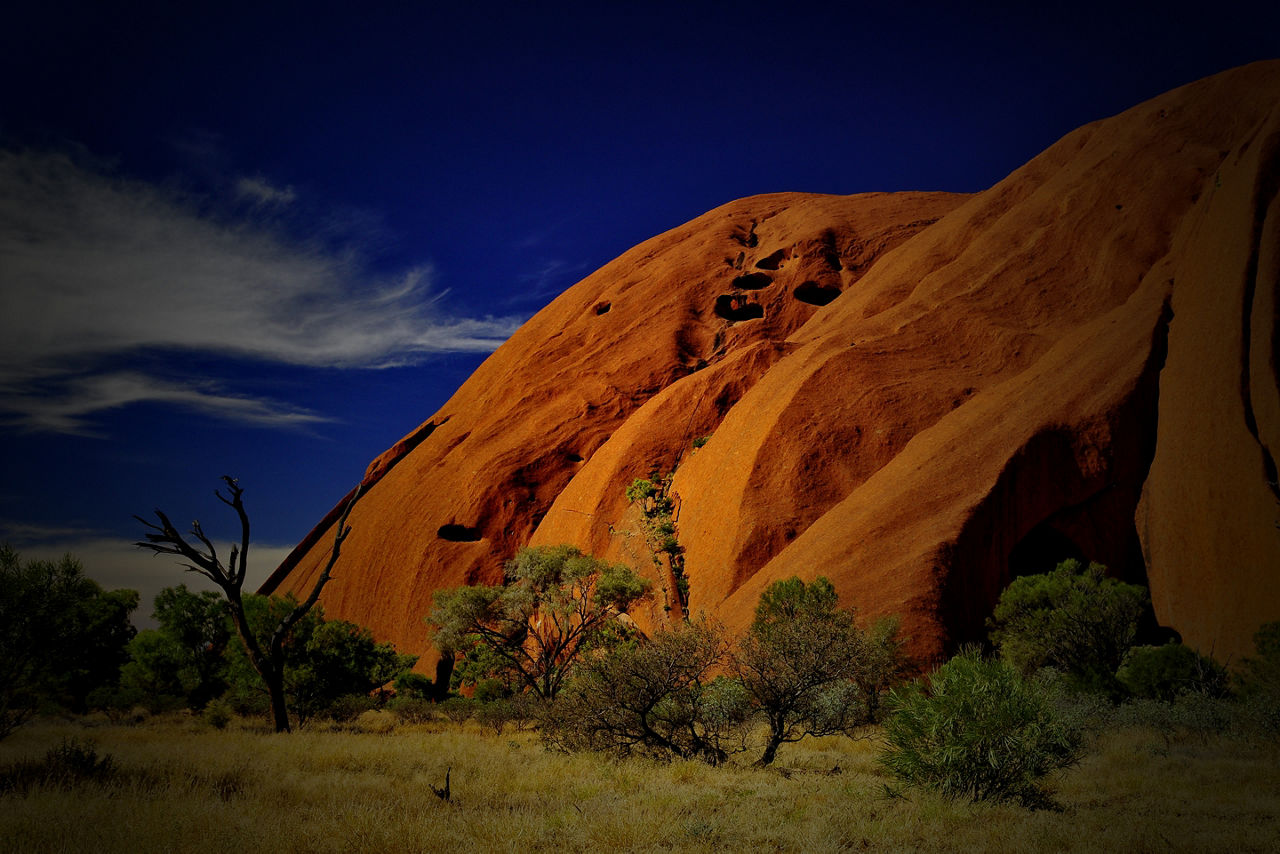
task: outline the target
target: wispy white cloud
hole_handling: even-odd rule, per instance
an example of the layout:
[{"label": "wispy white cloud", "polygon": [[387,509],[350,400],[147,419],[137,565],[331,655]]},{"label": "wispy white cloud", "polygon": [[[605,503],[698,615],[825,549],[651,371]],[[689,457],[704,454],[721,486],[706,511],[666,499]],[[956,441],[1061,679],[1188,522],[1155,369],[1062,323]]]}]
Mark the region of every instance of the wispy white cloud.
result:
[{"label": "wispy white cloud", "polygon": [[242,177],[236,183],[236,195],[255,204],[271,206],[286,206],[294,202],[297,197],[293,187],[289,186],[282,188],[276,187],[267,182],[263,177]]},{"label": "wispy white cloud", "polygon": [[[355,253],[301,243],[250,213],[234,218],[209,213],[207,204],[171,189],[114,175],[96,164],[62,154],[0,151],[0,411],[31,428],[80,432],[85,415],[143,400],[167,402],[266,426],[293,426],[316,418],[315,414],[217,389],[130,374],[102,374],[106,360],[153,350],[182,350],[292,365],[371,368],[414,363],[435,352],[489,352],[512,333],[519,317],[457,317],[446,314],[431,291],[431,268],[424,265],[390,277],[371,275]],[[240,180],[235,192],[258,207],[287,205],[297,194],[257,178]]]},{"label": "wispy white cloud", "polygon": [[137,372],[117,372],[92,375],[54,383],[54,392],[42,394],[21,391],[5,395],[0,385],[0,426],[18,427],[27,430],[90,436],[99,436],[88,416],[139,403],[162,403],[239,423],[272,428],[298,428],[333,420],[304,409],[271,400],[221,392],[217,384],[209,381],[178,382],[160,379]]}]

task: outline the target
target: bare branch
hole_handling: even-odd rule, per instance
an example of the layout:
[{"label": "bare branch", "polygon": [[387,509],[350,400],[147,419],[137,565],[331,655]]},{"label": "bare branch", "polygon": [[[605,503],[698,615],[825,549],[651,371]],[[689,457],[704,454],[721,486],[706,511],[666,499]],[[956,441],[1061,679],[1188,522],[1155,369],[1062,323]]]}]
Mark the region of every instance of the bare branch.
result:
[{"label": "bare branch", "polygon": [[236,584],[242,584],[245,576],[250,537],[250,522],[242,500],[243,489],[237,485],[239,481],[225,474],[222,478],[232,497],[229,501],[219,493],[215,492],[218,498],[236,511],[241,524],[241,541],[239,551],[240,560],[238,574],[232,560],[231,575]]},{"label": "bare branch", "polygon": [[155,514],[162,524],[157,525],[138,516],[133,517],[144,524],[151,532],[145,534],[147,541],[134,543],[139,547],[148,549],[158,554],[167,554],[185,558],[189,563],[183,565],[209,578],[221,587],[226,588],[229,581],[229,577],[219,562],[208,541],[199,530],[198,523],[194,527],[193,533],[209,546],[210,552],[206,554],[193,546],[180,534],[166,515],[161,510],[156,510]]},{"label": "bare branch", "polygon": [[317,579],[307,599],[295,607],[281,622],[272,636],[271,646],[274,650],[283,640],[293,626],[312,609],[318,600],[322,589],[330,579],[332,570],[340,555],[342,545],[352,529],[345,523],[363,491],[363,484],[356,489],[336,525],[334,541],[329,558],[323,570]]}]

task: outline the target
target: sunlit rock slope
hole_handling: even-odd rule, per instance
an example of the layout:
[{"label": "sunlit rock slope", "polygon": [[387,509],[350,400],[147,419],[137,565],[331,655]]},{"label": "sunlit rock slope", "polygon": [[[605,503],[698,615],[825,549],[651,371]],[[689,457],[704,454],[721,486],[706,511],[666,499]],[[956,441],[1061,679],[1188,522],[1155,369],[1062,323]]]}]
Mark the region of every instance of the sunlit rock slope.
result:
[{"label": "sunlit rock slope", "polygon": [[[636,617],[647,626],[703,611],[736,630],[744,626],[762,589],[775,578],[828,576],[864,616],[899,614],[915,655],[932,659],[981,634],[996,597],[1010,578],[1074,555],[1099,560],[1123,578],[1149,581],[1158,620],[1219,659],[1244,654],[1259,623],[1280,617],[1280,505],[1275,458],[1280,446],[1280,395],[1277,391],[1277,294],[1280,278],[1280,62],[1255,64],[1200,81],[1073,132],[991,189],[975,195],[908,193],[831,196],[785,193],[740,199],[643,243],[567,290],[489,358],[442,409],[370,465],[338,571],[322,597],[328,613],[362,623],[409,651],[429,647],[423,618],[438,587],[500,580],[502,562],[524,544],[571,542],[598,555],[627,562],[654,580],[654,595]],[[683,602],[671,566],[624,495],[632,479],[675,471],[669,488],[689,595]],[[270,593],[308,588],[328,552],[335,509],[262,588]]]}]

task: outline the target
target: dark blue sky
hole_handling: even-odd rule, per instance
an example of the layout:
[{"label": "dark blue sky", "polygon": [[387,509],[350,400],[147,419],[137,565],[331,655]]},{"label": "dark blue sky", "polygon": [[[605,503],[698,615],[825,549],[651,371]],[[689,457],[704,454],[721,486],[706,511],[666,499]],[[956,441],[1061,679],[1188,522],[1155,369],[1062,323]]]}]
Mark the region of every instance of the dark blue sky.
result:
[{"label": "dark blue sky", "polygon": [[1280,57],[1280,12],[1276,5],[1221,2],[1192,13],[1179,4],[1019,4],[1005,11],[959,3],[906,5],[709,3],[553,4],[311,3],[124,4],[41,2],[0,17],[0,427],[0,537],[30,555],[72,550],[106,583],[144,589],[193,578],[127,547],[140,531],[131,516],[159,506],[225,537],[233,533],[211,492],[224,472],[240,476],[262,550],[252,574],[259,579],[357,481],[369,460],[434,412],[499,340],[563,289],[634,244],[739,196],[785,190],[848,193],[877,190],[984,190],[1068,131],[1182,84],[1249,61]]}]

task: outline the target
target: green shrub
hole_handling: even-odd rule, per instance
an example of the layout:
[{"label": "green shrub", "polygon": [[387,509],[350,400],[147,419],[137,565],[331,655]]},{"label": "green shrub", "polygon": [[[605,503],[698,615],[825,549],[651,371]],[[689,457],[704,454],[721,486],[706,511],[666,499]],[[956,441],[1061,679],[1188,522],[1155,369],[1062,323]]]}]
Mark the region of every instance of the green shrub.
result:
[{"label": "green shrub", "polygon": [[537,701],[528,694],[483,702],[474,709],[473,718],[478,724],[491,730],[499,736],[508,724],[519,724],[537,713],[533,706]]},{"label": "green shrub", "polygon": [[92,743],[72,738],[63,740],[59,745],[46,752],[43,760],[22,760],[4,767],[0,767],[0,794],[11,792],[25,794],[31,789],[42,786],[63,788],[87,782],[108,783],[120,773],[113,756],[109,754],[100,756]]},{"label": "green shrub", "polygon": [[637,752],[658,757],[698,758],[713,764],[723,761],[729,752],[744,749],[740,724],[749,712],[745,692],[710,675],[726,655],[722,630],[704,622],[684,623],[634,644],[621,645],[586,663],[563,693],[544,708],[541,733],[547,743],[566,750],[595,750],[623,756]]},{"label": "green shrub", "polygon": [[1254,635],[1255,656],[1245,659],[1238,675],[1238,682],[1241,694],[1246,697],[1257,695],[1267,695],[1276,700],[1280,700],[1280,620],[1261,625]]},{"label": "green shrub", "polygon": [[651,480],[645,479],[635,479],[625,492],[628,502],[633,503],[651,498],[657,491],[657,487]]},{"label": "green shrub", "polygon": [[344,723],[353,721],[364,713],[374,709],[377,704],[373,697],[365,694],[349,694],[340,697],[331,702],[326,709],[327,716],[337,722]]},{"label": "green shrub", "polygon": [[437,705],[437,711],[456,724],[461,724],[472,718],[476,709],[480,704],[472,698],[462,697],[451,697]]},{"label": "green shrub", "polygon": [[388,703],[388,709],[399,717],[403,722],[411,724],[425,724],[434,720],[436,713],[436,704],[423,698],[397,696]]},{"label": "green shrub", "polygon": [[229,724],[233,716],[233,712],[230,704],[223,700],[213,700],[206,704],[202,717],[203,721],[216,729],[222,730]]},{"label": "green shrub", "polygon": [[397,676],[393,682],[396,696],[410,698],[421,699],[430,698],[435,687],[432,679],[423,674],[412,671],[407,671]]},{"label": "green shrub", "polygon": [[1117,678],[1135,697],[1170,702],[1185,694],[1194,693],[1214,697],[1223,697],[1227,694],[1228,678],[1226,670],[1216,662],[1181,644],[1171,643],[1157,647],[1149,646],[1135,647],[1129,652],[1117,673]]},{"label": "green shrub", "polygon": [[732,658],[733,670],[751,701],[768,723],[769,737],[758,765],[771,764],[780,746],[809,736],[843,733],[872,721],[877,702],[871,697],[878,694],[886,676],[880,672],[884,653],[890,650],[895,633],[884,623],[872,636],[857,627],[852,610],[840,609],[836,589],[826,577],[820,577],[807,585],[797,577],[774,582],[761,595],[752,624]]},{"label": "green shrub", "polygon": [[476,684],[485,679],[496,679],[512,690],[519,685],[546,699],[554,698],[577,661],[600,637],[604,629],[646,593],[650,584],[625,565],[612,565],[585,554],[572,545],[524,547],[506,564],[507,584],[503,586],[464,586],[434,592],[434,606],[426,621],[435,628],[433,639],[437,647],[463,656],[453,676],[462,684]]},{"label": "green shrub", "polygon": [[966,797],[972,800],[1016,800],[1030,807],[1049,803],[1042,781],[1048,774],[1078,761],[1080,736],[1056,719],[1043,684],[1023,678],[1008,662],[984,660],[977,650],[968,650],[958,655],[929,676],[927,686],[917,683],[892,690],[886,702],[890,713],[884,725],[889,745],[880,762],[903,782],[934,789],[951,798]]},{"label": "green shrub", "polygon": [[1018,577],[1002,593],[989,623],[991,639],[1003,658],[1026,675],[1042,668],[1052,668],[1081,689],[1102,691],[1117,697],[1124,692],[1114,676],[1137,636],[1139,622],[1149,606],[1146,589],[1107,577],[1105,567],[1068,559],[1050,573]]}]

